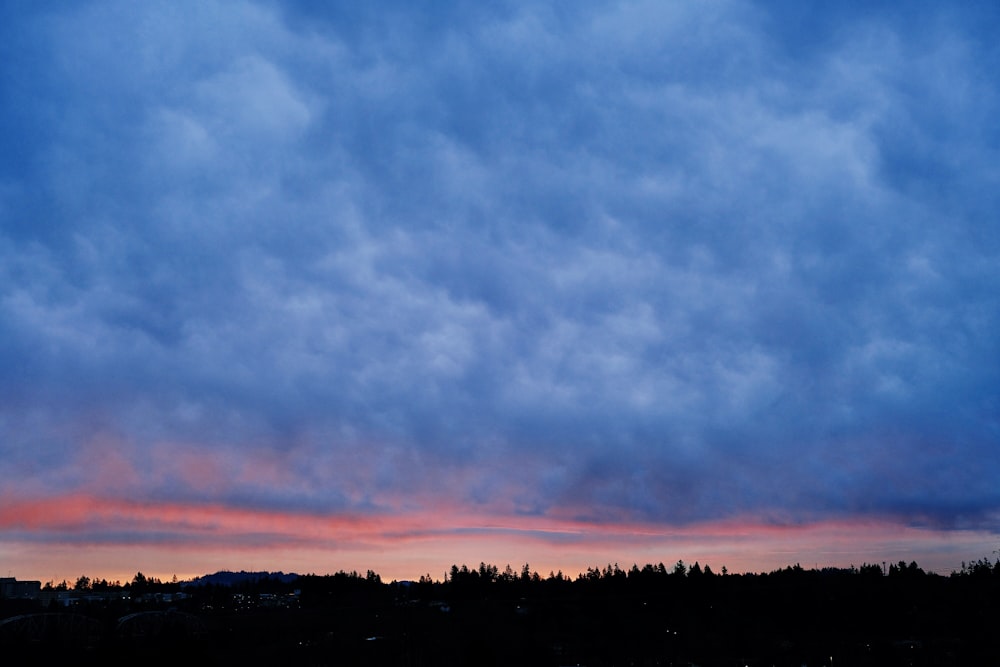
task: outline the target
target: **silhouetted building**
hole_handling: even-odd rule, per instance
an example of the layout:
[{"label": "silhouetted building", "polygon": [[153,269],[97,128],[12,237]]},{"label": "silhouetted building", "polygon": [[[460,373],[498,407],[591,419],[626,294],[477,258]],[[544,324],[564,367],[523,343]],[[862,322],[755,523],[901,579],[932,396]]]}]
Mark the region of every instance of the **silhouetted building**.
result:
[{"label": "silhouetted building", "polygon": [[41,582],[37,581],[18,581],[12,577],[0,577],[0,598],[11,599],[38,599],[40,596],[41,586]]}]

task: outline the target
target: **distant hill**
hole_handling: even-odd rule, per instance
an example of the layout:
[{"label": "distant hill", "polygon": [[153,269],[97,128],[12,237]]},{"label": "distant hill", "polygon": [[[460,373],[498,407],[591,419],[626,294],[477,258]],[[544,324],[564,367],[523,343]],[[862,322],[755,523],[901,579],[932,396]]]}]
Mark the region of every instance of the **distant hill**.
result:
[{"label": "distant hill", "polygon": [[264,580],[277,580],[283,583],[290,583],[298,579],[300,575],[293,573],[259,571],[255,572],[239,571],[241,572],[220,571],[213,574],[204,575],[181,583],[182,587],[210,585],[233,586],[248,583],[252,583]]}]

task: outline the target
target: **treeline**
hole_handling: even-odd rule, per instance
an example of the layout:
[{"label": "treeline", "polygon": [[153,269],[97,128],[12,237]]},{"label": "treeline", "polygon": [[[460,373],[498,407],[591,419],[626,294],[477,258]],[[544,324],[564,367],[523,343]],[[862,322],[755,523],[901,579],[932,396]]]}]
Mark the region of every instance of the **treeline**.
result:
[{"label": "treeline", "polygon": [[74,591],[82,593],[91,592],[104,592],[125,591],[146,593],[151,592],[170,592],[178,590],[181,584],[175,575],[170,582],[165,582],[155,577],[147,577],[139,570],[131,581],[123,583],[119,580],[110,582],[105,579],[91,578],[85,575],[80,575],[72,585],[65,580],[57,584],[52,581],[47,581],[41,590],[48,592],[55,591]]},{"label": "treeline", "polygon": [[[52,591],[103,592],[107,591],[156,592],[174,592],[182,588],[219,586],[244,590],[271,589],[307,589],[324,592],[363,591],[386,585],[397,587],[412,587],[416,590],[463,592],[510,589],[522,591],[532,588],[546,588],[627,585],[647,586],[670,581],[710,581],[716,578],[758,579],[763,580],[794,576],[910,579],[942,576],[925,572],[915,561],[886,564],[863,563],[860,567],[804,569],[799,563],[766,573],[731,574],[725,565],[717,573],[708,565],[703,566],[697,561],[690,565],[679,560],[668,568],[663,562],[623,569],[618,563],[589,568],[572,578],[561,571],[552,571],[543,576],[526,563],[516,571],[509,563],[503,568],[482,562],[476,567],[453,564],[441,580],[426,574],[414,581],[384,583],[382,577],[371,569],[364,573],[342,570],[333,574],[319,575],[315,574],[270,576],[266,573],[219,573],[191,582],[179,581],[176,575],[166,582],[139,572],[128,582],[99,579],[81,575],[71,584],[65,580],[57,584],[47,581],[41,590]],[[960,569],[951,573],[949,579],[1000,579],[1000,560],[981,559],[962,563]],[[230,574],[231,583],[220,584],[212,578]]]},{"label": "treeline", "polygon": [[988,559],[984,558],[968,563],[963,562],[960,571],[952,573],[952,576],[965,577],[971,577],[979,579],[986,579],[991,578],[1000,579],[1000,556],[997,560],[991,563]]},{"label": "treeline", "polygon": [[769,572],[733,574],[724,566],[717,572],[710,566],[696,562],[690,565],[680,560],[669,567],[662,563],[622,568],[618,563],[589,568],[572,578],[559,571],[542,575],[526,564],[516,571],[509,565],[503,568],[482,562],[476,567],[453,565],[440,581],[424,574],[417,582],[392,582],[398,594],[417,599],[467,600],[529,598],[535,600],[558,599],[590,599],[623,600],[653,597],[681,604],[694,600],[737,598],[745,594],[767,598],[770,593],[792,589],[813,594],[815,599],[849,591],[867,594],[873,591],[918,590],[951,586],[950,582],[983,577],[987,571],[1000,584],[1000,565],[978,561],[946,577],[926,572],[916,562],[888,564],[863,564],[859,567],[807,569],[798,564]]},{"label": "treeline", "polygon": [[[80,578],[73,584],[48,585],[78,591],[53,598],[43,619],[57,623],[69,609],[104,624],[95,648],[114,656],[198,655],[202,662],[222,663],[280,661],[296,664],[439,665],[652,665],[656,664],[753,665],[851,664],[860,666],[1000,664],[1000,638],[994,628],[1000,613],[1000,561],[981,558],[946,576],[924,571],[916,562],[879,563],[841,568],[806,569],[797,564],[763,573],[733,573],[698,563],[594,566],[571,577],[561,572],[540,573],[529,566],[454,565],[438,579],[427,574],[414,581],[385,581],[375,572],[340,571],[333,574],[219,573],[190,582],[164,581],[138,573],[126,583]],[[142,641],[120,628],[128,618],[164,627],[158,636],[149,630]],[[16,635],[21,626],[12,621],[0,628],[10,641],[33,645],[34,637]],[[9,607],[6,617],[19,618],[30,610],[20,601],[0,600]],[[86,595],[106,587],[130,592],[124,596]]]}]

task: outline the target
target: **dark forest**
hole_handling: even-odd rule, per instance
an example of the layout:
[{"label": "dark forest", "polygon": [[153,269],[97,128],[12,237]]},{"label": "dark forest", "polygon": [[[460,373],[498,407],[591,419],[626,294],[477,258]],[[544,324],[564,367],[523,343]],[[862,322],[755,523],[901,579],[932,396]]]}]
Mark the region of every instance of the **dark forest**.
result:
[{"label": "dark forest", "polygon": [[376,572],[297,575],[264,573],[219,573],[187,582],[164,582],[138,573],[129,583],[94,581],[83,575],[74,583],[46,584],[35,599],[0,599],[0,641],[6,651],[18,651],[29,665],[82,657],[110,664],[188,661],[218,664],[387,665],[638,665],[953,665],[1000,664],[1000,643],[994,630],[1000,607],[1000,560],[979,559],[946,576],[924,572],[916,563],[870,564],[847,568],[805,569],[797,565],[768,573],[734,574],[695,564],[594,567],[572,579],[558,572],[541,575],[529,567],[455,566],[440,581],[424,575],[418,581],[385,583]]}]

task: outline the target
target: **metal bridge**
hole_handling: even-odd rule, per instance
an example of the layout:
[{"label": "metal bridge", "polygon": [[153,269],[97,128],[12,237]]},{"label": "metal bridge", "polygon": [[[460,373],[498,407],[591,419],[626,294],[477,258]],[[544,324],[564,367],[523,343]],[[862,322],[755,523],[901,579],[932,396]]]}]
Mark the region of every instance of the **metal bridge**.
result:
[{"label": "metal bridge", "polygon": [[15,642],[21,642],[45,644],[71,644],[83,647],[96,646],[103,636],[104,626],[100,621],[80,614],[66,613],[37,613],[16,616],[0,621],[0,640]]},{"label": "metal bridge", "polygon": [[176,611],[149,611],[129,614],[120,618],[118,622],[115,634],[119,639],[138,640],[145,640],[157,638],[184,638],[193,639],[202,638],[207,635],[207,629],[202,620],[190,614]]}]

